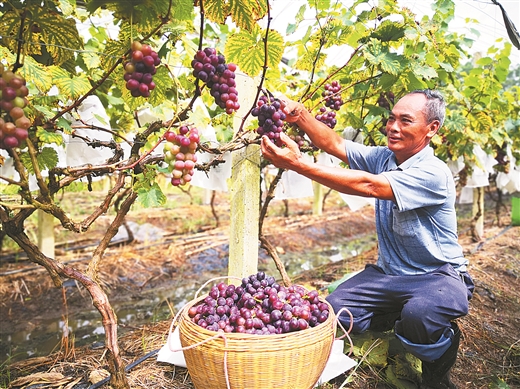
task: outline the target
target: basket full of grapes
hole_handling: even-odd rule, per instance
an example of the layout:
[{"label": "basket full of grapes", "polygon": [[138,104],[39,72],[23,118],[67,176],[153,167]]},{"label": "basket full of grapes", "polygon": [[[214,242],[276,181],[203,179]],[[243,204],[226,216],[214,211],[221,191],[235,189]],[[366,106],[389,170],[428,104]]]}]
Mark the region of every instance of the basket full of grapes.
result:
[{"label": "basket full of grapes", "polygon": [[238,389],[293,388],[313,388],[324,370],[330,354],[335,337],[336,319],[331,307],[315,290],[309,291],[301,286],[282,286],[272,277],[259,272],[243,279],[238,286],[222,282],[214,284],[207,295],[198,298],[187,304],[180,316],[179,331],[187,367],[195,388],[200,389],[234,388]]}]

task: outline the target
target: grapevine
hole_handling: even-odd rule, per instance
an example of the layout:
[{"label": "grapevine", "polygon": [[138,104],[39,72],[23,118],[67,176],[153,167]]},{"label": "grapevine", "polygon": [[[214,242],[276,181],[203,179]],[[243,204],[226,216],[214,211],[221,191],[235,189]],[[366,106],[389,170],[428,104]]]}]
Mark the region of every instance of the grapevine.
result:
[{"label": "grapevine", "polygon": [[242,279],[242,283],[238,286],[227,284],[223,282],[213,286],[207,296],[200,303],[189,308],[188,315],[193,322],[200,326],[209,330],[231,333],[243,333],[261,335],[280,334],[298,331],[317,326],[327,320],[329,316],[329,305],[319,299],[319,295],[317,290],[308,291],[300,286],[292,286],[286,287],[277,283],[274,278],[260,271]]},{"label": "grapevine", "polygon": [[235,72],[237,66],[233,63],[226,64],[225,58],[222,54],[218,54],[215,48],[204,48],[206,49],[197,51],[191,64],[193,69],[193,76],[203,82],[210,89],[210,93],[213,97],[216,104],[221,108],[225,110],[227,114],[231,114],[239,109],[240,105],[238,101],[238,90],[236,89]]},{"label": "grapevine", "polygon": [[153,80],[153,76],[156,72],[156,68],[160,63],[160,59],[155,51],[149,45],[134,41],[131,46],[132,50],[130,56],[130,60],[124,64],[124,79],[126,82],[126,87],[130,92],[133,97],[149,97],[151,92],[156,86]]},{"label": "grapevine", "polygon": [[18,147],[28,138],[28,130],[31,124],[30,120],[25,115],[24,109],[28,103],[27,99],[28,91],[25,79],[21,76],[5,69],[0,62],[0,149],[8,149]]},{"label": "grapevine", "polygon": [[169,131],[164,134],[164,138],[166,141],[164,148],[164,158],[172,174],[171,184],[175,186],[184,185],[190,182],[194,173],[194,169],[197,158],[195,152],[198,146],[200,138],[198,131],[195,127],[190,128],[184,125],[179,128],[178,134],[174,131]]}]

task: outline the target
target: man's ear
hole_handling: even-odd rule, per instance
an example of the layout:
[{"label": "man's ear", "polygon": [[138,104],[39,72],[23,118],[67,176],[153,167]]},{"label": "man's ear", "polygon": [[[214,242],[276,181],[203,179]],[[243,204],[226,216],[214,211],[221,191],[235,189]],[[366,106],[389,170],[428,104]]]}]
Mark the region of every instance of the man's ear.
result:
[{"label": "man's ear", "polygon": [[438,131],[440,127],[440,123],[438,120],[434,120],[427,126],[429,126],[429,130],[427,136],[430,138],[432,138]]}]

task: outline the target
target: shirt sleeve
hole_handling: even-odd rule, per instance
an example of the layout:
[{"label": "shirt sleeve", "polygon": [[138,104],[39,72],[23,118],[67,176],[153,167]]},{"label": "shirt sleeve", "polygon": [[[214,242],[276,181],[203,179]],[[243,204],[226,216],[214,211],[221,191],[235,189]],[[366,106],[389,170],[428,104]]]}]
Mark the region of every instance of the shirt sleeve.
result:
[{"label": "shirt sleeve", "polygon": [[382,147],[366,146],[362,144],[348,140],[347,139],[345,147],[350,169],[366,171],[373,174],[379,174],[381,170],[381,162],[387,158],[387,154],[392,153],[387,151],[388,149]]},{"label": "shirt sleeve", "polygon": [[433,166],[427,168],[415,167],[403,170],[388,171],[382,173],[389,181],[396,199],[396,204],[399,211],[406,211],[429,206],[443,204],[446,200],[449,193],[448,178],[444,169]]}]

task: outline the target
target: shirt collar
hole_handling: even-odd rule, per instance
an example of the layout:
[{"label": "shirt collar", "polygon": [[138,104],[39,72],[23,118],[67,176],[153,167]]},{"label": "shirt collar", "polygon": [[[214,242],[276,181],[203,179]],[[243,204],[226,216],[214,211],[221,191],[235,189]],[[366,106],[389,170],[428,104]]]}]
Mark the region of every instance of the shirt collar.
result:
[{"label": "shirt collar", "polygon": [[403,170],[407,169],[411,167],[416,163],[420,161],[425,157],[433,155],[433,149],[428,145],[411,157],[402,163],[403,164],[397,165],[397,163],[395,157],[395,155],[392,156],[390,166],[394,166],[394,169]]}]

